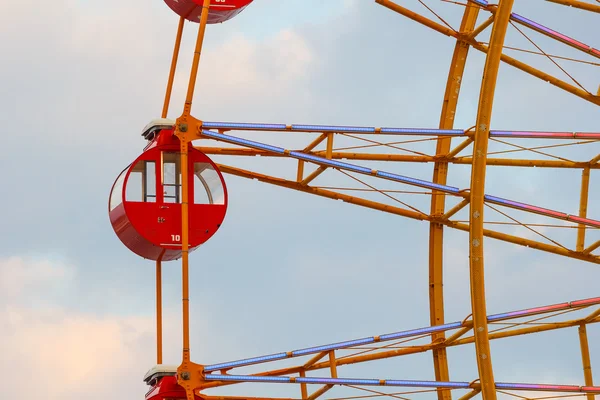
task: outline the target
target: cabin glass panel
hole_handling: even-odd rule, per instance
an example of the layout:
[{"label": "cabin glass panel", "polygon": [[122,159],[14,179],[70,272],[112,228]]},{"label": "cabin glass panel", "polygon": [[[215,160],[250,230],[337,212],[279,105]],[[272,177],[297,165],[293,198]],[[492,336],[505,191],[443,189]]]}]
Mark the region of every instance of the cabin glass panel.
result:
[{"label": "cabin glass panel", "polygon": [[162,178],[163,200],[164,203],[181,203],[181,181],[180,154],[176,152],[162,152]]},{"label": "cabin glass panel", "polygon": [[225,199],[223,186],[219,175],[211,164],[204,162],[196,162],[194,165],[194,204],[225,204]]},{"label": "cabin glass panel", "polygon": [[126,201],[131,202],[156,202],[156,186],[155,161],[139,160],[131,170],[127,183],[126,192]]},{"label": "cabin glass panel", "polygon": [[121,172],[115,183],[112,191],[110,197],[109,203],[109,207],[110,211],[111,211],[118,207],[122,203],[123,199],[122,192],[123,194],[123,186],[127,170],[127,168]]}]

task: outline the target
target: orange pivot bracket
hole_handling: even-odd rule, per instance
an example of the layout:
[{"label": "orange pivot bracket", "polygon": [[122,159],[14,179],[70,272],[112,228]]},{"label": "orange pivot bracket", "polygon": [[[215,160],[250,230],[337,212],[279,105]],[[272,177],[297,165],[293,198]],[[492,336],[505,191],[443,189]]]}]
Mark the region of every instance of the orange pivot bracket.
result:
[{"label": "orange pivot bracket", "polygon": [[204,365],[196,364],[188,360],[184,360],[177,370],[177,381],[180,386],[185,389],[187,398],[189,400],[195,400],[195,390],[200,387],[205,383],[204,376]]}]

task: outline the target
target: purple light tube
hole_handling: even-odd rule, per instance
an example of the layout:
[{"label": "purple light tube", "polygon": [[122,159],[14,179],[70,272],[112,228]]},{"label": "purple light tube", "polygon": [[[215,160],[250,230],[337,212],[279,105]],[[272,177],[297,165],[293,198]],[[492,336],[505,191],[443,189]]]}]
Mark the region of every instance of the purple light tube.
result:
[{"label": "purple light tube", "polygon": [[[465,131],[460,129],[440,129],[418,128],[407,128],[385,127],[381,128],[354,126],[314,125],[294,124],[296,125],[253,123],[221,122],[204,121],[202,125],[203,128],[210,129],[220,129],[250,131],[254,130],[261,131],[274,131],[321,132],[354,133],[405,135],[446,136],[454,136],[456,137],[465,136]],[[589,133],[585,132],[548,132],[526,131],[513,131],[491,130],[489,136],[496,137],[527,138],[562,139],[600,139],[600,133],[593,132]],[[487,2],[479,3],[478,1],[470,0],[480,5],[487,5]]]},{"label": "purple light tube", "polygon": [[500,314],[496,314],[488,316],[488,322],[492,322],[501,320],[518,318],[523,317],[563,310],[600,304],[600,297],[599,297],[567,302],[551,305],[504,313]]},{"label": "purple light tube", "polygon": [[[208,137],[219,140],[252,148],[273,152],[279,154],[286,154],[292,158],[314,162],[318,164],[362,174],[377,177],[410,185],[429,189],[436,190],[450,194],[458,194],[461,190],[452,186],[437,184],[431,182],[382,171],[378,171],[368,168],[340,161],[332,160],[306,153],[286,150],[280,147],[273,146],[241,138],[205,130],[201,133]],[[593,227],[600,228],[600,221],[570,215],[565,213],[497,197],[485,194],[484,199],[486,202],[505,206],[550,217],[574,222]]]},{"label": "purple light tube", "polygon": [[386,341],[409,337],[422,335],[426,334],[446,331],[459,328],[462,326],[462,322],[455,322],[451,323],[423,328],[410,330],[399,332],[382,335],[380,337],[380,341]]},{"label": "purple light tube", "polygon": [[244,130],[270,130],[275,131],[286,130],[286,124],[275,124],[253,123],[244,123],[222,122],[209,122],[205,121],[202,123],[202,127],[208,129],[221,129]]},{"label": "purple light tube", "polygon": [[570,303],[572,307],[576,307],[594,305],[600,304],[600,297],[595,297],[597,298],[592,298],[574,301],[570,302]]},{"label": "purple light tube", "polygon": [[595,139],[600,140],[600,133],[574,132],[538,132],[516,131],[507,131],[494,130],[490,131],[490,137],[524,138],[532,138],[555,139]]},{"label": "purple light tube", "polygon": [[270,151],[279,154],[285,154],[285,149],[278,147],[269,145],[232,136],[214,132],[206,130],[202,130],[202,134],[209,137],[227,142],[241,145],[261,150]]},{"label": "purple light tube", "polygon": [[[307,377],[267,376],[245,375],[237,375],[205,374],[205,380],[210,381],[247,382],[279,383],[310,384],[349,385],[374,386],[436,388],[457,389],[468,389],[472,387],[470,382],[403,380],[369,379],[359,378],[329,378]],[[594,386],[561,385],[547,384],[504,383],[498,382],[494,384],[496,389],[511,390],[534,391],[560,392],[573,393],[600,393],[600,387]]]},{"label": "purple light tube", "polygon": [[544,26],[534,21],[528,19],[522,16],[515,13],[511,13],[511,19],[541,33],[545,34],[558,40],[564,43],[580,50],[593,54],[598,57],[598,51],[590,46],[576,40],[558,32]]},{"label": "purple light tube", "polygon": [[252,148],[274,152],[280,154],[287,154],[289,157],[301,160],[310,161],[322,165],[363,174],[364,175],[373,176],[410,185],[439,191],[451,194],[456,194],[460,192],[460,188],[444,185],[436,184],[432,182],[407,177],[383,171],[378,171],[368,168],[352,164],[325,158],[302,152],[292,151],[286,150],[282,148],[268,145],[261,143],[206,130],[202,130],[202,135],[215,139]]},{"label": "purple light tube", "polygon": [[485,194],[484,199],[486,202],[505,206],[512,208],[530,212],[537,214],[559,219],[576,222],[585,225],[593,227],[600,228],[600,221],[580,217],[571,215],[561,212],[548,209],[514,201]]},{"label": "purple light tube", "polygon": [[[257,364],[288,358],[290,358],[319,353],[323,351],[337,350],[363,344],[367,344],[375,342],[382,342],[433,333],[457,329],[463,326],[463,322],[455,322],[441,325],[422,328],[381,335],[377,337],[370,337],[303,349],[244,359],[236,361],[214,364],[205,366],[204,371],[209,372],[213,371]],[[533,308],[488,316],[489,322],[507,319],[511,319],[540,314],[575,307],[580,307],[600,304],[600,297],[596,297],[553,305]]]},{"label": "purple light tube", "polygon": [[[600,50],[594,48],[558,32],[553,30],[527,18],[515,13],[511,13],[510,19],[539,32],[547,35],[568,45],[591,54],[599,58],[600,58]],[[486,0],[467,0],[484,8],[487,8],[489,4]]]},{"label": "purple light tube", "polygon": [[486,7],[490,4],[485,0],[467,0],[473,3],[477,4],[485,8]]},{"label": "purple light tube", "polygon": [[374,379],[352,378],[332,378],[310,377],[295,377],[295,378],[284,376],[280,377],[268,376],[244,375],[234,375],[206,374],[204,378],[208,381],[260,382],[269,383],[284,383],[307,384],[355,385],[372,386],[413,387],[443,388],[458,389],[467,389],[471,386],[469,382],[423,381],[417,380],[394,380]]},{"label": "purple light tube", "polygon": [[600,387],[590,386],[563,385],[543,384],[535,384],[513,383],[503,383],[497,382],[495,385],[497,389],[513,390],[534,391],[563,392],[588,393],[600,393]]},{"label": "purple light tube", "polygon": [[223,381],[246,382],[253,382],[276,383],[291,383],[291,379],[289,377],[271,376],[262,376],[240,375],[233,375],[211,374],[206,374],[204,378],[208,381]]},{"label": "purple light tube", "polygon": [[316,353],[333,350],[351,347],[356,345],[369,344],[375,342],[375,337],[369,337],[367,338],[359,339],[320,346],[312,347],[293,351],[292,354],[293,357]]}]

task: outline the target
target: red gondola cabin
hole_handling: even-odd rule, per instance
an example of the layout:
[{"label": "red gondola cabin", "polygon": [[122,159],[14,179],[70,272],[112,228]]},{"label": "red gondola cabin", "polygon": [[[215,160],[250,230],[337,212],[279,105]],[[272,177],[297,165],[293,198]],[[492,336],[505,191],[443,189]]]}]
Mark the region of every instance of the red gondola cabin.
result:
[{"label": "red gondola cabin", "polygon": [[[221,23],[234,17],[246,8],[253,0],[211,0],[210,4],[208,20],[207,23],[212,24]],[[199,22],[202,8],[203,0],[165,0],[165,3],[177,14],[193,22]]]},{"label": "red gondola cabin", "polygon": [[[174,121],[159,119],[149,124],[144,131],[144,136],[152,141],[142,154],[119,175],[112,188],[109,203],[109,214],[111,223],[118,237],[130,250],[146,259],[157,260],[160,256],[165,261],[179,259],[181,255],[182,216],[181,211],[182,186],[180,158],[180,143],[177,137],[173,135]],[[193,148],[190,142],[188,153],[189,252],[192,251],[205,242],[218,230],[225,217],[227,205],[227,192],[223,177],[215,164],[203,153]]]}]

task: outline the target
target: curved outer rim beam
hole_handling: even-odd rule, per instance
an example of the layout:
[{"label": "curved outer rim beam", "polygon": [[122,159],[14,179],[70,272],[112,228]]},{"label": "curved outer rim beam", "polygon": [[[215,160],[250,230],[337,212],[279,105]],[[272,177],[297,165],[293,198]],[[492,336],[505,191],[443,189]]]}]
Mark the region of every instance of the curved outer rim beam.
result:
[{"label": "curved outer rim beam", "polygon": [[484,208],[486,165],[489,137],[489,131],[495,90],[504,42],[514,0],[500,0],[492,29],[489,49],[484,67],[473,148],[473,158],[470,196],[469,237],[471,299],[474,328],[475,348],[482,395],[484,400],[495,400],[496,396],[487,322],[484,270],[484,253],[483,249],[484,227]]},{"label": "curved outer rim beam", "polygon": [[[429,240],[429,284],[430,322],[432,326],[444,324],[445,319],[444,310],[443,277],[443,235],[444,225],[437,222],[431,222]],[[467,43],[457,40],[450,66],[440,119],[439,129],[450,130],[454,128],[454,120],[469,47]],[[434,348],[432,352],[436,381],[450,381],[446,347]],[[474,30],[479,12],[479,7],[466,7],[461,24],[460,34],[468,34]],[[448,161],[436,161],[434,167],[432,182],[445,185],[447,183]],[[431,216],[443,216],[445,212],[445,195],[433,195],[431,202]],[[436,151],[436,157],[442,157],[450,153],[451,137],[440,137],[437,142]],[[452,399],[451,391],[438,389],[438,400]],[[432,342],[439,340],[445,340],[445,334],[443,333],[432,334]]]}]

